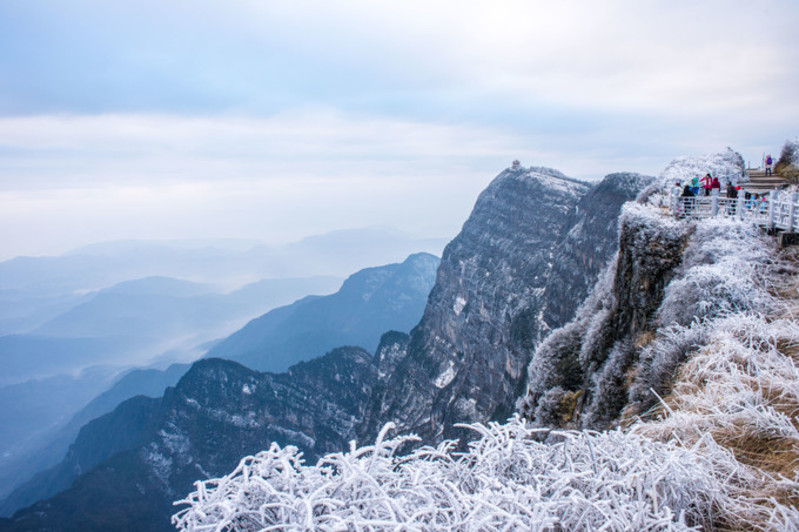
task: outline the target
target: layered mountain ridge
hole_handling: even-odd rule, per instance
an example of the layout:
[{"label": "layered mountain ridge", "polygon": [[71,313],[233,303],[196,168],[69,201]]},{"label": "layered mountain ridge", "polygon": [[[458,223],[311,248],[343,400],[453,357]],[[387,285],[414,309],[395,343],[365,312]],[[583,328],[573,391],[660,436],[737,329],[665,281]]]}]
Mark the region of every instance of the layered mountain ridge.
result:
[{"label": "layered mountain ridge", "polygon": [[[212,360],[199,361],[176,386],[154,403],[142,402],[141,408],[158,412],[140,429],[134,445],[123,448],[78,478],[73,486],[55,497],[14,514],[13,525],[19,529],[81,519],[88,529],[103,519],[103,509],[83,507],[81,516],[69,515],[68,505],[97,495],[110,486],[128,493],[134,500],[117,508],[119,530],[146,519],[151,530],[169,529],[168,514],[159,503],[142,514],[142,501],[180,496],[190,488],[193,480],[225,473],[244,455],[268,446],[271,441],[299,446],[311,458],[321,453],[344,449],[349,440],[370,441],[385,422],[394,421],[402,431],[416,431],[427,443],[455,435],[451,423],[507,418],[527,383],[527,368],[535,349],[549,329],[565,324],[614,252],[618,241],[615,222],[622,204],[632,198],[652,179],[634,174],[614,174],[593,187],[550,169],[532,168],[503,171],[480,196],[461,233],[446,248],[422,320],[409,336],[399,333],[385,334],[374,356],[354,346],[335,350],[322,358],[294,366],[284,374],[257,373],[231,362]],[[122,407],[107,416],[121,421],[127,415]],[[137,483],[144,491],[137,497],[129,487]],[[90,441],[91,424],[80,435]]]},{"label": "layered mountain ridge", "polygon": [[416,324],[423,311],[427,295],[432,287],[440,260],[431,254],[419,253],[410,256],[401,263],[364,269],[349,277],[335,294],[323,297],[304,298],[288,306],[279,308],[255,319],[210,350],[206,356],[235,360],[254,370],[278,372],[287,370],[292,364],[319,356],[339,345],[358,345],[372,352],[377,348],[381,334],[391,328],[408,331]]}]

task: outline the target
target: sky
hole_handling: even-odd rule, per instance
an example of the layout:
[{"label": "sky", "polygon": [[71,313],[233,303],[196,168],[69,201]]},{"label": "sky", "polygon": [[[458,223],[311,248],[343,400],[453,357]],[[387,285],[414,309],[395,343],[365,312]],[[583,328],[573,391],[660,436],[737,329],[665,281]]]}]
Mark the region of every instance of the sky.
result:
[{"label": "sky", "polygon": [[550,166],[579,179],[594,180],[617,170],[658,175],[673,157],[717,152],[730,146],[756,166],[765,152],[778,153],[785,140],[799,135],[799,3],[794,0],[624,0],[491,0],[316,1],[312,0],[6,0],[0,8],[0,260],[19,255],[53,255],[92,242],[123,239],[248,238],[276,244],[343,228],[384,226],[420,237],[454,237],[482,189],[516,157],[526,166]]}]

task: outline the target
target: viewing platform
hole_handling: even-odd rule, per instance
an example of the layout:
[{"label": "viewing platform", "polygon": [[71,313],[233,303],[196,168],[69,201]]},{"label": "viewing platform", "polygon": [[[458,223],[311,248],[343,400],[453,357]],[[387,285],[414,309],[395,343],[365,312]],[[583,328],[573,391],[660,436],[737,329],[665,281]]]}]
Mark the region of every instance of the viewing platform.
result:
[{"label": "viewing platform", "polygon": [[675,189],[672,197],[671,206],[673,214],[677,217],[682,217],[698,219],[716,217],[723,217],[737,219],[743,221],[749,221],[767,230],[774,231],[783,231],[787,233],[799,233],[799,193],[789,193],[773,189],[760,199],[746,199],[741,190],[737,198],[728,198],[717,195],[689,197],[682,197],[679,190]]}]

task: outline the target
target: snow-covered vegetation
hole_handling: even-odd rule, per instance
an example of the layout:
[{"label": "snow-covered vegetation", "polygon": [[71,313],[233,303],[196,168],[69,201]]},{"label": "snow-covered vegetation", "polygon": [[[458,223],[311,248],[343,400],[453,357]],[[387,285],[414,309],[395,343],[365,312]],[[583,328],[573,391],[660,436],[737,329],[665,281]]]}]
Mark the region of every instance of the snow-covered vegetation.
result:
[{"label": "snow-covered vegetation", "polygon": [[655,199],[654,196],[661,195],[667,195],[678,182],[683,186],[689,182],[694,177],[701,177],[708,173],[719,178],[723,189],[729,181],[736,185],[745,179],[745,163],[741,155],[729,148],[722,152],[698,156],[689,156],[676,158],[668,165],[660,175],[657,181],[643,191],[639,197],[643,201]]},{"label": "snow-covered vegetation", "polygon": [[779,157],[774,168],[775,173],[789,180],[792,184],[796,185],[799,181],[799,138],[795,138],[790,140],[786,141],[782,149]]},{"label": "snow-covered vegetation", "polygon": [[444,442],[436,448],[423,447],[406,456],[398,456],[395,451],[410,439],[404,436],[385,441],[381,435],[376,444],[325,457],[315,466],[305,466],[296,448],[278,446],[243,460],[233,473],[221,479],[197,483],[197,490],[183,502],[191,504],[172,519],[183,530],[229,530],[294,529],[317,530],[587,530],[690,530],[711,525],[714,508],[737,505],[732,485],[716,471],[735,472],[734,457],[722,451],[712,458],[673,442],[659,443],[645,437],[614,431],[600,433],[535,429],[516,417],[506,424],[471,425],[479,435],[466,453],[453,453],[453,442]]},{"label": "snow-covered vegetation", "polygon": [[[668,167],[657,184],[625,208],[623,223],[638,229],[626,235],[633,242],[665,246],[632,251],[632,263],[678,250],[679,263],[668,265],[668,281],[650,318],[628,338],[613,338],[608,329],[619,306],[617,284],[622,261],[609,265],[573,322],[555,331],[538,349],[529,373],[532,392],[518,404],[533,423],[516,416],[505,424],[470,425],[478,437],[461,453],[453,441],[399,455],[413,440],[412,435],[386,439],[389,424],[374,444],[326,456],[315,465],[305,464],[296,448],[274,446],[256,456],[245,458],[234,472],[221,478],[196,483],[196,491],[176,505],[187,505],[172,520],[182,530],[688,530],[799,530],[799,266],[799,253],[778,253],[769,239],[753,227],[734,220],[673,220],[658,207],[675,179],[684,180],[718,162],[714,175],[734,174],[741,158],[732,152],[704,158],[679,160]],[[572,419],[585,392],[605,404],[622,398],[627,404],[609,431],[561,430],[551,426],[581,427]],[[589,426],[602,412],[588,408],[582,413]],[[657,278],[633,274],[626,282],[633,284]],[[576,383],[569,373],[591,380]]]}]

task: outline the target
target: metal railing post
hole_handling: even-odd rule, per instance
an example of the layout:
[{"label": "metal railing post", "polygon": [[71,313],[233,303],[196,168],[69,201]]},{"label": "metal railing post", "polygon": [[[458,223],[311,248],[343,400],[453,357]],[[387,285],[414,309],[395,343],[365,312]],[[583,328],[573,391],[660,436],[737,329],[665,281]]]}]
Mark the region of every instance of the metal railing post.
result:
[{"label": "metal railing post", "polygon": [[718,214],[719,199],[718,195],[712,195],[711,198],[711,216],[715,218]]},{"label": "metal railing post", "polygon": [[775,214],[776,206],[778,197],[778,193],[776,190],[772,190],[769,194],[767,203],[768,207],[767,229],[771,230],[774,228]]},{"label": "metal railing post", "polygon": [[787,231],[794,232],[795,216],[796,205],[797,197],[799,197],[799,194],[795,193],[791,193],[788,197],[789,198],[788,213],[788,224]]},{"label": "metal railing post", "polygon": [[742,190],[740,190],[737,199],[737,216],[740,221],[744,220],[745,212],[745,195]]},{"label": "metal railing post", "polygon": [[678,187],[673,187],[671,206],[674,217],[679,215],[679,205],[680,199],[679,197],[680,191]]}]

